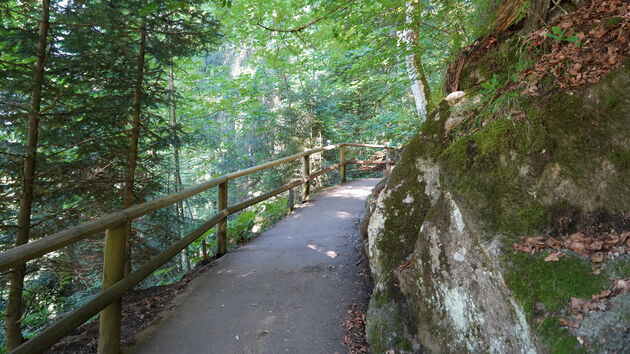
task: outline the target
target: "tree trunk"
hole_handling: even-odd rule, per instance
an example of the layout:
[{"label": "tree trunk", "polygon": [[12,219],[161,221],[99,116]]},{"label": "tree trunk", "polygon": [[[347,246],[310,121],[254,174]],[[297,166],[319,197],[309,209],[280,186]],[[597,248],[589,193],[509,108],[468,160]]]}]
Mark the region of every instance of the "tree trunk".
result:
[{"label": "tree trunk", "polygon": [[[23,167],[22,189],[18,219],[18,228],[15,245],[19,246],[27,243],[29,238],[34,185],[38,139],[39,117],[46,59],[47,40],[49,28],[49,0],[42,0],[41,19],[39,26],[39,38],[37,52],[37,59],[33,73],[33,85],[31,97],[31,103],[28,115],[28,126],[27,151]],[[6,332],[5,337],[8,350],[13,350],[23,342],[20,323],[22,312],[22,294],[26,265],[22,265],[13,269],[10,275],[10,285],[6,317]]]},{"label": "tree trunk", "polygon": [[[171,62],[169,73],[168,86],[169,84],[169,110],[170,122],[172,133],[172,144],[174,163],[174,191],[177,192],[182,189],[182,182],[180,168],[179,145],[179,139],[177,131],[177,122],[175,98],[174,75],[174,66]],[[181,200],[175,204],[175,211],[178,219],[178,223],[176,228],[178,237],[181,236],[181,223],[184,217],[183,202]],[[183,250],[181,255],[182,261],[186,266],[186,272],[190,272],[191,266],[188,248]]]},{"label": "tree trunk", "polygon": [[[143,17],[140,32],[140,39],[137,66],[136,80],[135,84],[132,122],[130,138],[130,145],[129,149],[125,188],[123,202],[125,208],[131,207],[134,202],[134,193],[135,175],[138,157],[138,144],[140,133],[140,120],[142,101],[143,82],[144,76],[145,48],[146,38],[147,33],[145,28],[146,24]],[[127,225],[126,246],[126,252],[127,256],[125,268],[125,276],[131,272],[131,248],[132,226],[130,221]]]},{"label": "tree trunk", "polygon": [[417,112],[420,117],[425,117],[427,113],[427,108],[430,97],[430,90],[421,60],[419,27],[420,9],[419,0],[411,0],[406,5],[406,26],[411,27],[404,30],[403,39],[406,44],[408,53],[406,58],[408,74],[412,82],[411,88]]},{"label": "tree trunk", "polygon": [[[171,63],[169,78],[170,104],[170,120],[173,137],[173,144],[174,170],[174,186],[175,192],[182,190],[182,182],[180,168],[179,145],[179,139],[177,129],[177,123],[175,99],[174,76],[174,71],[173,66]],[[181,201],[176,204],[178,216],[183,216],[183,205]]]}]

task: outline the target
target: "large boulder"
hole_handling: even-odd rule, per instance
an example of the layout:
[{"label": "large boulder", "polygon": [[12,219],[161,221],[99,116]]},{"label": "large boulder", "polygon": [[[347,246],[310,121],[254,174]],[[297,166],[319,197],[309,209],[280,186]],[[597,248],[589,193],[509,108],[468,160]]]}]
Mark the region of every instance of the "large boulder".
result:
[{"label": "large boulder", "polygon": [[[630,276],[628,254],[616,258],[614,267],[604,265],[601,275],[591,274],[589,259],[571,252],[553,268],[540,257],[514,252],[510,246],[528,236],[540,235],[560,226],[573,231],[605,216],[630,210],[630,67],[626,63],[599,83],[572,94],[558,93],[526,101],[526,118],[516,120],[498,119],[452,141],[445,139],[445,123],[462,114],[445,103],[425,123],[420,134],[410,140],[384,188],[371,203],[367,226],[367,247],[375,287],[368,314],[367,332],[373,353],[391,350],[406,352],[425,350],[432,352],[528,352],[578,350],[581,343],[595,343],[608,327],[622,335],[630,330],[630,320],[610,326],[605,319],[628,319],[627,306],[616,304],[618,311],[610,315],[587,316],[584,322],[588,329],[572,330],[557,326],[555,317],[565,313],[571,297],[588,296],[607,288],[613,278]],[[548,284],[549,279],[557,279],[557,288]],[[603,351],[617,348],[593,345]]]}]

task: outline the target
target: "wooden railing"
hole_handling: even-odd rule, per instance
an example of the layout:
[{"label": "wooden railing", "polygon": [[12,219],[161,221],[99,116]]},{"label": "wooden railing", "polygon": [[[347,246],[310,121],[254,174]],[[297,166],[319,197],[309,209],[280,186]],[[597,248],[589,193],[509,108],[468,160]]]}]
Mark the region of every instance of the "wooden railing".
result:
[{"label": "wooden railing", "polygon": [[[103,291],[86,303],[15,349],[12,353],[38,353],[42,352],[73,330],[100,312],[98,353],[119,353],[122,299],[126,292],[146,278],[211,228],[217,226],[216,240],[217,247],[216,254],[218,258],[227,252],[227,216],[303,184],[302,195],[304,200],[308,199],[311,180],[339,168],[341,182],[346,182],[346,165],[351,164],[386,164],[387,173],[394,163],[391,151],[397,148],[381,145],[345,143],[313,149],[243,170],[221,176],[160,198],[131,207],[47,236],[33,242],[10,249],[0,254],[0,272],[5,271],[68,245],[75,243],[101,231],[105,231],[105,242],[103,276]],[[191,197],[209,189],[218,186],[218,214],[173,244],[136,270],[125,277],[123,273],[126,260],[126,224],[137,218]],[[228,181],[292,161],[302,159],[302,178],[256,197],[232,206],[228,206]],[[386,159],[377,161],[355,160],[346,160],[346,147],[357,147],[380,148],[386,150]],[[340,150],[340,158],[338,163],[314,173],[310,172],[310,155],[336,149]]]}]

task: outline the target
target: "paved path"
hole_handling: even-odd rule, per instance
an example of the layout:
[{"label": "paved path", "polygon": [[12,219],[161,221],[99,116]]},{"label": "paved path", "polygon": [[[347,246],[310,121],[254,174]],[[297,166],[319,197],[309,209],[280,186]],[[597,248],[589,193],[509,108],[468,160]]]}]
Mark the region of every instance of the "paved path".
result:
[{"label": "paved path", "polygon": [[176,300],[176,308],[168,313],[161,321],[143,332],[132,352],[151,353],[344,353],[348,350],[342,344],[344,333],[342,326],[349,303],[362,303],[369,294],[366,276],[359,274],[359,263],[365,262],[358,235],[357,223],[366,199],[378,179],[362,179],[336,186],[324,191],[283,220],[246,245],[224,256],[209,270],[192,281],[188,290]]}]

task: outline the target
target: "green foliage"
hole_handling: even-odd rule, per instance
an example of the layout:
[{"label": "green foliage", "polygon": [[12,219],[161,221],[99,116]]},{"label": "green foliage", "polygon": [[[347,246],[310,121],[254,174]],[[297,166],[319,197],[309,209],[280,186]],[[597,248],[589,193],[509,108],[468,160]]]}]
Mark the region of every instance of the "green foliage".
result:
[{"label": "green foliage", "polygon": [[228,224],[228,239],[234,239],[237,243],[241,243],[247,241],[255,235],[252,230],[255,226],[256,212],[252,210],[241,212],[235,220],[231,220]]},{"label": "green foliage", "polygon": [[481,126],[482,122],[494,119],[512,119],[515,114],[522,114],[521,107],[526,98],[519,92],[513,91],[508,91],[500,95],[499,95],[492,99],[489,99],[479,112],[477,115],[476,124],[477,127]]},{"label": "green foliage", "polygon": [[558,41],[565,41],[570,43],[574,43],[577,47],[581,47],[582,45],[581,41],[579,36],[575,35],[567,36],[567,34],[561,27],[557,26],[552,26],[551,31],[552,29],[552,33],[547,33],[547,37],[554,39]]},{"label": "green foliage", "polygon": [[501,43],[497,49],[489,52],[482,62],[475,64],[474,72],[464,75],[464,81],[467,76],[486,78],[477,85],[469,81],[464,85],[473,99],[466,109],[474,119],[470,119],[457,126],[453,131],[452,136],[459,136],[470,132],[496,119],[510,119],[523,117],[526,104],[526,97],[517,90],[513,88],[520,83],[522,74],[533,65],[533,58],[538,54],[528,51],[525,39],[519,36],[515,36]]},{"label": "green foliage", "polygon": [[485,99],[485,100],[489,100],[495,96],[497,92],[505,83],[505,79],[494,73],[492,77],[489,81],[483,82],[479,85],[482,87],[482,91],[480,92]]},{"label": "green foliage", "polygon": [[[168,97],[166,86],[166,65],[176,57],[189,57],[214,46],[218,37],[218,24],[212,15],[198,7],[201,1],[184,1],[150,2],[147,8],[141,8],[138,2],[86,2],[51,1],[49,31],[39,127],[37,166],[30,237],[36,239],[120,208],[120,188],[125,175],[128,140],[128,126],[137,68],[139,27],[143,20],[147,29],[146,63],[143,83],[142,128],[136,195],[139,201],[168,192],[168,178],[164,178],[165,155],[160,152],[169,147],[170,128],[163,119]],[[27,127],[26,113],[30,108],[33,63],[35,59],[41,2],[5,1],[0,6],[0,74],[4,78],[0,82],[0,192],[0,251],[13,246],[21,185],[21,173]],[[26,337],[30,337],[62,314],[81,305],[100,287],[101,275],[102,234],[98,242],[88,241],[61,250],[30,273],[25,283],[22,326]],[[170,212],[160,211],[133,225],[140,241],[134,245],[134,260],[141,262],[173,240],[170,228],[161,226],[174,219]],[[44,288],[38,282],[45,276],[56,278],[57,282]],[[0,284],[1,299],[6,299],[8,284],[3,280]]]},{"label": "green foliage", "polygon": [[157,279],[156,285],[162,285],[169,284],[177,280],[172,277],[173,274],[177,274],[175,265],[171,266],[162,268],[156,271],[152,274],[152,276],[159,279],[158,281]]},{"label": "green foliage", "polygon": [[532,6],[532,1],[528,0],[524,0],[520,6],[517,11],[517,16],[513,23],[513,24],[517,24],[519,23],[527,17],[530,12],[530,10]]},{"label": "green foliage", "polygon": [[260,232],[265,230],[283,218],[289,212],[287,199],[283,198],[277,198],[274,200],[266,201],[255,206],[254,209],[258,217],[256,221]]}]

